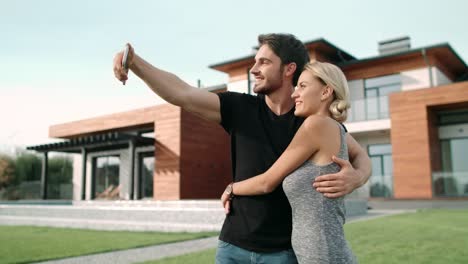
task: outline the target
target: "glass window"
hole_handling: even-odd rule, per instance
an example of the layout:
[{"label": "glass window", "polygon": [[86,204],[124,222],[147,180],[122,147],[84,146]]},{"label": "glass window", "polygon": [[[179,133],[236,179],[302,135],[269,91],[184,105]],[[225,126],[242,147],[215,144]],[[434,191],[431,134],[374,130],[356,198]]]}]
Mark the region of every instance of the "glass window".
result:
[{"label": "glass window", "polygon": [[466,158],[468,155],[468,138],[454,138],[456,139],[441,140],[441,152],[442,172],[435,172],[433,178],[433,185],[435,196],[468,196],[468,163]]},{"label": "glass window", "polygon": [[140,187],[140,197],[145,198],[152,198],[154,197],[153,190],[153,175],[155,163],[154,154],[153,152],[149,153],[142,153],[140,157],[140,176],[141,182]]},{"label": "glass window", "polygon": [[390,93],[397,92],[401,90],[401,83],[397,83],[399,84],[396,84],[385,86],[380,87],[378,91],[379,92],[379,96],[386,96],[390,94]]},{"label": "glass window", "polygon": [[438,113],[438,117],[439,125],[447,125],[464,123],[468,123],[468,109],[464,109],[460,110],[442,112]]},{"label": "glass window", "polygon": [[73,199],[73,188],[72,184],[73,170],[73,166],[72,159],[69,157],[64,155],[60,156],[53,157],[49,159],[48,166],[48,176],[47,189],[48,187],[47,198],[50,199]]},{"label": "glass window", "polygon": [[97,199],[119,199],[120,191],[119,177],[120,171],[120,160],[119,156],[105,156],[103,157],[98,157],[94,159],[94,197]]},{"label": "glass window", "polygon": [[388,118],[389,109],[388,108],[388,98],[387,96],[391,93],[400,91],[402,85],[401,78],[401,74],[394,74],[392,75],[382,76],[373,78],[365,79],[364,82],[365,98],[366,120],[372,120],[379,119]]},{"label": "glass window", "polygon": [[393,172],[392,151],[391,144],[377,144],[375,145],[368,145],[368,152],[371,160],[372,170],[372,174],[370,180],[370,197],[393,197]]},{"label": "glass window", "polygon": [[373,78],[365,79],[365,85],[366,89],[369,88],[377,88],[385,86],[394,85],[400,85],[401,88],[401,75],[399,74],[395,74],[391,75],[381,76]]},{"label": "glass window", "polygon": [[369,145],[368,150],[369,148],[369,155],[389,154],[393,153],[392,152],[392,148],[391,144],[377,144],[375,145]]}]

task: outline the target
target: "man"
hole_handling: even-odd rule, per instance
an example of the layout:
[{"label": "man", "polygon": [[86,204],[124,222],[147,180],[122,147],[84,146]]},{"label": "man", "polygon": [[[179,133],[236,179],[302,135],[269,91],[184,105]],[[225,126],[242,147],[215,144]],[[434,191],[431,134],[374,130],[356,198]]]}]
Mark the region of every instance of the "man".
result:
[{"label": "man", "polygon": [[[192,87],[174,75],[154,67],[135,54],[132,47],[128,55],[128,68],[148,84],[154,92],[167,101],[211,121],[221,124],[231,137],[231,152],[234,181],[244,180],[267,170],[287,147],[303,120],[294,116],[294,101],[291,96],[303,67],[309,60],[308,53],[302,42],[288,34],[268,34],[259,36],[259,48],[251,72],[255,77],[254,92],[260,96],[232,93],[216,94]],[[291,209],[281,186],[271,193],[261,196],[250,196],[236,197],[231,204],[230,214],[226,217],[221,233],[215,263],[298,263],[291,248]],[[351,192],[366,182],[370,174],[370,161],[365,152],[348,133],[347,140],[351,165],[348,161],[334,159],[342,168],[340,173],[318,177],[312,186],[329,198],[340,197]],[[126,70],[121,67],[123,52],[116,54],[114,61],[114,73],[119,80],[124,81],[128,78]]]}]

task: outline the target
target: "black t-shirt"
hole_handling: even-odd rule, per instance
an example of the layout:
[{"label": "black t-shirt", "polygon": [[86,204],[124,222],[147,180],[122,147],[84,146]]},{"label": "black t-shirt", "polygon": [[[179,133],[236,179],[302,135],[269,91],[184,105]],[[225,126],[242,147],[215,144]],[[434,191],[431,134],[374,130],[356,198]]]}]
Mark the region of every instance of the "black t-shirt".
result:
[{"label": "black t-shirt", "polygon": [[[263,96],[255,96],[229,92],[219,94],[221,110],[221,124],[231,137],[231,154],[234,182],[244,180],[264,172],[271,167],[287,147],[302,123],[304,118],[294,116],[294,108],[284,115],[278,116],[269,109]],[[226,218],[220,236],[221,240],[245,249],[258,252],[274,252],[291,248],[291,241],[292,223],[291,208],[280,184],[271,194],[252,196],[236,196],[232,201],[230,214]]]}]

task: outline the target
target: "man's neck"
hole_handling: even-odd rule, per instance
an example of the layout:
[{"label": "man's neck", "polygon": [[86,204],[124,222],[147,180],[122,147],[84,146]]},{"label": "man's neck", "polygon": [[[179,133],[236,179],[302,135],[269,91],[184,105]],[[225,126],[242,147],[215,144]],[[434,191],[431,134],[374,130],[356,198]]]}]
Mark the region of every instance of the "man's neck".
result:
[{"label": "man's neck", "polygon": [[284,114],[290,111],[294,106],[294,101],[291,97],[292,91],[293,93],[293,89],[291,86],[288,90],[288,88],[283,89],[279,89],[272,93],[265,96],[266,103],[272,112],[279,116]]}]

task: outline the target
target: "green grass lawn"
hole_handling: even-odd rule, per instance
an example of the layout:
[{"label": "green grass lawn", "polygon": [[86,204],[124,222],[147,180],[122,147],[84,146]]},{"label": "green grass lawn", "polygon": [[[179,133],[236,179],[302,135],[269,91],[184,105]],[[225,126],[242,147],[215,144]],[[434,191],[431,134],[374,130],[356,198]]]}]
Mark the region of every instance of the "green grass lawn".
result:
[{"label": "green grass lawn", "polygon": [[[356,256],[361,264],[405,263],[418,264],[445,264],[468,263],[468,210],[423,210],[416,213],[405,214],[352,223],[345,225],[346,236]],[[169,258],[157,261],[148,262],[144,264],[187,264],[210,263],[214,262],[215,249],[212,249],[182,256]]]},{"label": "green grass lawn", "polygon": [[218,235],[214,232],[194,233],[171,233],[149,232],[104,231],[39,227],[21,226],[0,226],[0,263],[25,263],[43,260],[83,255],[114,250],[134,248],[151,245],[181,241]]}]

